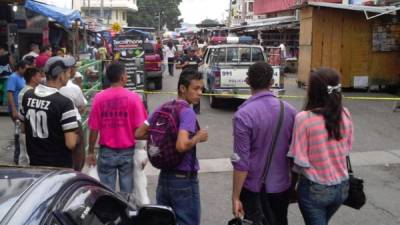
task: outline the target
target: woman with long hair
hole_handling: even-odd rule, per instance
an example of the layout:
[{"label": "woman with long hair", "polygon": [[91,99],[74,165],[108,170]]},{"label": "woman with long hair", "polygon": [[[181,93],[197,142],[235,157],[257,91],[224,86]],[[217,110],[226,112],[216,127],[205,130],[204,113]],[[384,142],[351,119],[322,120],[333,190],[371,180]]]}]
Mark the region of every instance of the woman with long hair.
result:
[{"label": "woman with long hair", "polygon": [[289,151],[288,156],[293,159],[294,165],[293,169],[300,175],[297,192],[300,210],[303,216],[306,225],[327,225],[330,219],[339,208],[348,196],[349,185],[348,178],[349,180],[346,158],[352,148],[353,136],[353,126],[349,111],[343,107],[341,90],[340,77],[338,72],[329,68],[320,68],[310,73],[305,109],[296,116],[291,146]]}]

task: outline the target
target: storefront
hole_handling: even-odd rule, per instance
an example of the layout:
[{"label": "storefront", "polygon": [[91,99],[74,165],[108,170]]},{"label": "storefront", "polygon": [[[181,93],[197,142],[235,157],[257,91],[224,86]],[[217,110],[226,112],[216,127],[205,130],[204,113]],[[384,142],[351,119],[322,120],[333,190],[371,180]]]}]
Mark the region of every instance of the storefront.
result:
[{"label": "storefront", "polygon": [[378,15],[387,11],[395,9],[395,7],[376,7],[344,5],[314,2],[301,9],[300,24],[300,43],[299,68],[298,79],[299,85],[307,84],[309,75],[311,69],[324,66],[334,68],[342,74],[342,86],[346,88],[368,88],[372,86],[383,86],[400,85],[400,76],[399,72],[400,58],[400,15],[383,15],[368,20],[366,16]]}]

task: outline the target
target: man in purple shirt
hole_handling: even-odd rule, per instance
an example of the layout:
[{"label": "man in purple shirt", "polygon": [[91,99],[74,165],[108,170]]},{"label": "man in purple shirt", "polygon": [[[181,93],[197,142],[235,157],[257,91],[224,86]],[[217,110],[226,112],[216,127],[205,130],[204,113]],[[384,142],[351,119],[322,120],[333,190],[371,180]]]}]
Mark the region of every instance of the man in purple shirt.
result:
[{"label": "man in purple shirt", "polygon": [[[187,104],[186,108],[182,109],[179,116],[179,130],[176,145],[177,152],[185,153],[183,160],[175,169],[169,170],[161,170],[159,178],[156,196],[157,204],[169,206],[174,210],[177,218],[177,224],[182,225],[200,225],[200,202],[199,185],[197,175],[199,168],[199,164],[196,155],[196,144],[207,141],[208,137],[207,130],[197,128],[197,121],[195,111],[188,105],[199,103],[204,83],[203,85],[202,73],[192,70],[184,70],[180,76],[178,84],[178,97],[177,101],[182,101],[183,104]],[[147,136],[148,124],[146,123],[136,130],[135,135],[136,139],[143,139]],[[150,116],[149,121],[152,122],[152,116]]]},{"label": "man in purple shirt", "polygon": [[265,218],[267,214],[265,201],[268,203],[278,225],[287,225],[287,213],[291,188],[290,166],[289,161],[286,155],[289,149],[296,110],[289,103],[284,102],[284,109],[283,122],[278,137],[267,178],[265,183],[262,180],[262,176],[268,154],[280,113],[280,101],[270,92],[270,88],[273,83],[273,70],[271,66],[263,62],[257,62],[250,67],[248,71],[248,76],[246,80],[250,86],[252,91],[252,96],[247,101],[243,103],[235,114],[233,120],[234,134],[234,153],[231,159],[234,168],[232,200],[233,208],[233,212],[236,217],[243,216],[257,224],[265,224]]}]

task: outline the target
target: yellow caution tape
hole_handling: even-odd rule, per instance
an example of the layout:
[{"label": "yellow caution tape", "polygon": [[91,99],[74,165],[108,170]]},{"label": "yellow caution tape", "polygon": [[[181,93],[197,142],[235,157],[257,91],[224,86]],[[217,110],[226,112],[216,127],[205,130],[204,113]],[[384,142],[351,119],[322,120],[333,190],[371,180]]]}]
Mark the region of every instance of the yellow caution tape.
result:
[{"label": "yellow caution tape", "polygon": [[[400,97],[367,97],[347,96],[342,97],[345,99],[352,100],[372,100],[391,101],[400,101]],[[249,97],[252,95],[248,94],[216,94],[204,93],[201,95],[205,96],[226,97]],[[139,90],[135,92],[147,94],[174,95],[178,94],[175,92],[169,92],[149,91],[145,91]],[[294,99],[301,99],[305,98],[305,96],[287,95],[278,95],[277,97],[281,98]]]},{"label": "yellow caution tape", "polygon": [[[363,100],[382,101],[400,101],[400,97],[367,97],[347,96],[342,97],[345,99],[352,100]],[[178,94],[174,91],[153,91],[135,90],[136,93],[148,94],[153,95],[176,95]],[[218,94],[204,93],[201,95],[205,96],[226,97],[233,97],[231,98],[239,97],[246,98],[244,97],[249,97],[252,95],[248,94]],[[305,96],[287,95],[278,95],[277,97],[281,98],[292,99],[301,99],[305,98]]]}]

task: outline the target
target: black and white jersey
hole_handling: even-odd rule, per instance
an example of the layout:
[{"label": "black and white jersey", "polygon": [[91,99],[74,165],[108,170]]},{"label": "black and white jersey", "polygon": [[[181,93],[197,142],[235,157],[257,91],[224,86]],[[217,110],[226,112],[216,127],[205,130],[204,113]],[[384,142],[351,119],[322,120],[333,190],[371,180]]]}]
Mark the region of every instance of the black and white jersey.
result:
[{"label": "black and white jersey", "polygon": [[72,131],[78,128],[78,124],[75,110],[72,101],[68,98],[59,93],[57,89],[47,87],[43,85],[39,85],[36,89],[28,91],[24,94],[20,111],[20,117],[23,119],[25,127],[27,151],[29,156],[31,165],[62,167],[72,168],[72,151],[66,147],[65,142],[64,133]]}]

